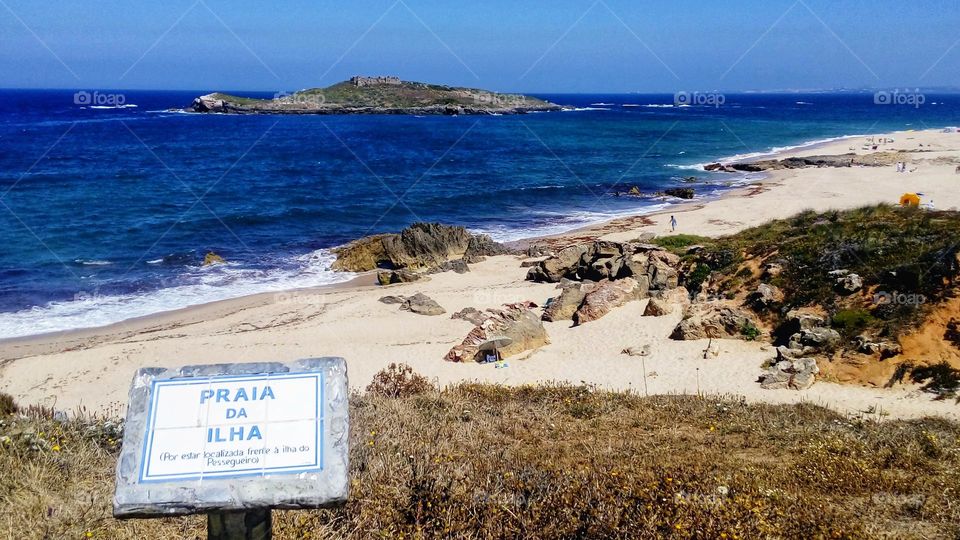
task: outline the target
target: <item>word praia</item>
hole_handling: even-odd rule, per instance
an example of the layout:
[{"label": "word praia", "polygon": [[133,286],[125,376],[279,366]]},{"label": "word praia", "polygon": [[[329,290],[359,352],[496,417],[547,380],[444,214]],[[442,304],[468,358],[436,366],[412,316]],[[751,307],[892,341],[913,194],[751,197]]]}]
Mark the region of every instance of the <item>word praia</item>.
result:
[{"label": "word praia", "polygon": [[[235,403],[270,400],[276,400],[272,387],[268,386],[261,388],[255,386],[248,389],[241,387],[234,390],[224,388],[203,390],[200,395],[200,404],[210,401],[214,403]],[[235,426],[228,429],[219,427],[207,427],[207,443],[214,443],[257,440],[263,439],[260,427],[256,425],[250,426]],[[247,418],[246,408],[241,407],[228,407],[225,413],[225,419]]]}]

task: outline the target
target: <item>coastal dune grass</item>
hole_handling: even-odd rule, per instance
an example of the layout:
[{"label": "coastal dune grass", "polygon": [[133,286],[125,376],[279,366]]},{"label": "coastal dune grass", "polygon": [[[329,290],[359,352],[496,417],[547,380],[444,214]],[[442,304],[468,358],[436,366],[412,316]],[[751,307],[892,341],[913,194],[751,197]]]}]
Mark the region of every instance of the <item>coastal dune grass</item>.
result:
[{"label": "coastal dune grass", "polygon": [[[400,399],[369,393],[351,398],[351,494],[347,506],[332,510],[274,511],[275,538],[778,538],[957,538],[960,530],[960,424],[939,420],[877,422],[845,417],[814,405],[748,405],[736,399],[688,396],[641,397],[580,386],[517,387],[465,384],[440,391],[431,388]],[[120,437],[118,421],[86,417],[62,422],[45,411],[33,409],[4,417],[0,429],[0,538],[205,538],[205,517],[197,516],[152,520],[116,521],[110,515],[115,465]]]}]

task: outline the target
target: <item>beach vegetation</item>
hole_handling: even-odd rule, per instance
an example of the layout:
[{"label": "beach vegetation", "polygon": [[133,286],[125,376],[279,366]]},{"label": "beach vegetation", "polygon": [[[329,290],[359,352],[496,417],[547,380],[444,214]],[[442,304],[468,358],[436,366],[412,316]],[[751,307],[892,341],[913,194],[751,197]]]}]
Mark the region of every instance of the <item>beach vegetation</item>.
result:
[{"label": "beach vegetation", "polygon": [[[399,398],[370,393],[351,396],[350,500],[338,509],[273,512],[274,538],[585,538],[956,538],[960,530],[960,464],[960,423],[937,419],[902,421],[842,415],[808,403],[792,405],[748,404],[742,400],[707,396],[645,396],[569,385],[505,387],[481,384],[461,385]],[[22,412],[0,422],[0,537],[17,538],[196,538],[205,536],[205,516],[119,521],[110,515],[118,447],[105,442],[115,437],[116,420],[86,416],[65,419]]]},{"label": "beach vegetation", "polygon": [[701,236],[688,234],[677,234],[654,238],[652,243],[680,255],[684,254],[691,246],[702,245],[709,242],[709,238]]},{"label": "beach vegetation", "polygon": [[839,311],[832,316],[832,326],[840,332],[844,336],[850,338],[857,335],[872,324],[874,322],[874,318],[867,309],[845,309]]},{"label": "beach vegetation", "polygon": [[18,407],[13,397],[6,393],[0,391],[0,418],[14,414],[18,411]]},{"label": "beach vegetation", "polygon": [[404,363],[392,363],[377,373],[366,389],[368,393],[385,397],[396,398],[402,398],[416,395],[436,389],[434,384],[424,376],[414,371],[412,367]]},{"label": "beach vegetation", "polygon": [[750,321],[745,321],[743,325],[740,330],[741,335],[749,341],[756,340],[762,333],[760,329]]},{"label": "beach vegetation", "polygon": [[[791,308],[819,307],[828,314],[837,328],[850,336],[860,331],[894,338],[917,328],[936,305],[955,295],[956,281],[960,271],[959,249],[954,240],[960,236],[960,213],[948,211],[922,211],[885,205],[876,205],[850,210],[822,212],[806,211],[792,217],[773,221],[730,236],[703,241],[704,249],[696,254],[696,259],[710,265],[715,275],[716,295],[731,297],[754,290],[760,282],[776,285],[785,295],[783,315]],[[854,294],[840,294],[837,290],[837,274],[832,271],[856,274],[863,279],[863,288]],[[878,302],[875,294],[882,290],[894,294],[893,298],[923,298],[922,302]],[[755,270],[768,261],[775,261],[782,270],[773,278]],[[777,314],[773,314],[772,325],[777,326]]]}]

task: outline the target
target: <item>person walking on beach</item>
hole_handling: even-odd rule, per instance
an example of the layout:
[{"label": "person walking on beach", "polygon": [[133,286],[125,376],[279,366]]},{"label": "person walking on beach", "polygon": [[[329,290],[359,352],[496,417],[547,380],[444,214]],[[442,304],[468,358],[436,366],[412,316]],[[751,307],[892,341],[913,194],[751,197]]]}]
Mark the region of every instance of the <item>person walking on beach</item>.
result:
[{"label": "person walking on beach", "polygon": [[677,225],[677,221],[675,217],[676,216],[671,215],[670,219],[670,223],[672,232],[675,232]]}]

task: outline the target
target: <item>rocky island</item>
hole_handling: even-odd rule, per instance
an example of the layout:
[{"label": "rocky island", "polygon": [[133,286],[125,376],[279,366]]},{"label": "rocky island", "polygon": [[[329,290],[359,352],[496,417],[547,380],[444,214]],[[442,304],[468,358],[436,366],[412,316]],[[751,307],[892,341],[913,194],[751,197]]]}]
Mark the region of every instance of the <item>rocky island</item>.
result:
[{"label": "rocky island", "polygon": [[281,94],[271,99],[248,98],[219,93],[213,93],[198,97],[186,111],[204,113],[249,114],[386,114],[441,115],[519,114],[562,110],[561,106],[532,97],[516,94],[504,94],[483,90],[404,81],[396,77],[365,77],[357,76],[329,87],[303,90],[290,94]]}]

